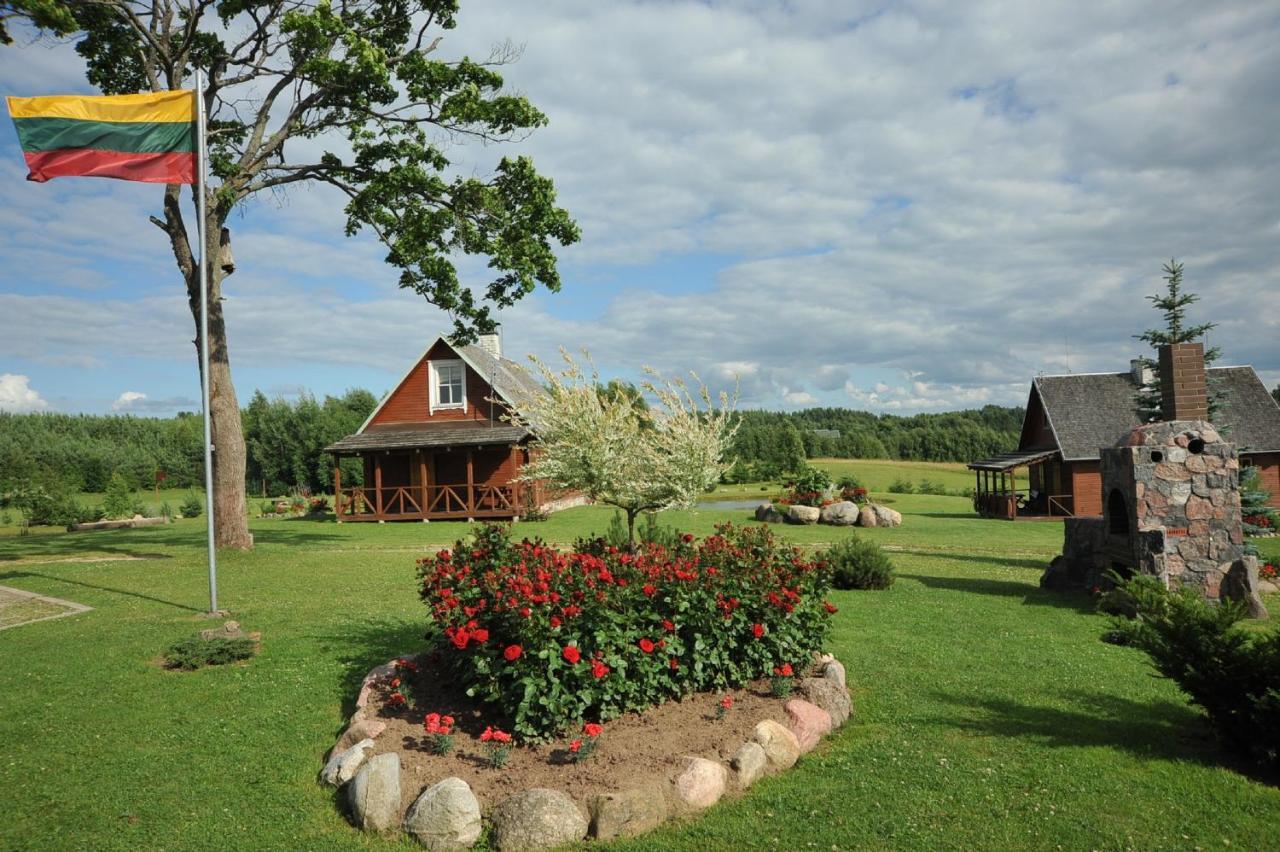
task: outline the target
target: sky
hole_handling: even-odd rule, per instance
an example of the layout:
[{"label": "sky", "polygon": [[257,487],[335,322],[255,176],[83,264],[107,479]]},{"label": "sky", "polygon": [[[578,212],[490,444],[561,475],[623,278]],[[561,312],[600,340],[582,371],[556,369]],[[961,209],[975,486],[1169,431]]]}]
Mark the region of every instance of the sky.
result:
[{"label": "sky", "polygon": [[[1190,318],[1218,323],[1210,338],[1228,364],[1253,364],[1270,389],[1280,381],[1280,7],[1272,2],[952,2],[572,0],[465,0],[457,29],[444,33],[437,58],[482,57],[507,39],[524,48],[519,61],[503,69],[509,88],[529,96],[551,123],[518,143],[450,149],[457,167],[485,175],[503,155],[529,154],[582,228],[582,242],[559,251],[562,291],[541,291],[502,313],[504,354],[554,358],[559,347],[588,350],[604,375],[634,379],[646,365],[672,375],[695,371],[714,388],[738,388],[740,406],[787,410],[827,404],[900,414],[1022,403],[1036,373],[1121,371],[1144,350],[1133,335],[1160,322],[1144,296],[1162,288],[1161,265],[1173,256],[1185,263],[1185,286],[1201,296]],[[160,211],[160,187],[97,178],[28,183],[12,125],[0,120],[0,410],[164,414],[200,408],[194,327],[166,238],[146,217]],[[272,396],[339,394],[355,386],[386,393],[448,320],[420,297],[400,290],[375,240],[343,237],[341,200],[323,188],[255,199],[231,216],[237,271],[223,285],[232,367],[242,405],[256,388]],[[0,50],[0,96],[91,92],[71,44],[26,40]],[[484,286],[483,267],[467,264],[465,283]]]}]

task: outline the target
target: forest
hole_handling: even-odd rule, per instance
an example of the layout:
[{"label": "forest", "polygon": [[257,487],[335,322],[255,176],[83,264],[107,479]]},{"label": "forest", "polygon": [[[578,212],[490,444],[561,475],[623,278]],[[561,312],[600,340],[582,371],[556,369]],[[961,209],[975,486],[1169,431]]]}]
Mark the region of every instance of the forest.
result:
[{"label": "forest", "polygon": [[[977,410],[907,416],[881,415],[840,408],[816,408],[790,413],[744,409],[732,453],[736,462],[729,479],[773,479],[800,468],[807,458],[822,457],[964,461],[1016,447],[1023,409],[988,406]],[[113,474],[119,472],[138,488],[152,488],[159,479],[164,488],[197,488],[202,485],[201,417],[185,412],[171,418],[146,418],[123,415],[17,414],[0,412],[0,494],[24,483],[41,482],[72,491],[104,492]],[[259,390],[242,411],[247,451],[247,480],[250,494],[275,495],[307,490],[321,493],[332,486],[332,462],[322,448],[357,430],[378,403],[368,390],[353,389],[340,396],[269,399]],[[359,484],[362,475],[359,460],[345,460],[343,478]]]}]

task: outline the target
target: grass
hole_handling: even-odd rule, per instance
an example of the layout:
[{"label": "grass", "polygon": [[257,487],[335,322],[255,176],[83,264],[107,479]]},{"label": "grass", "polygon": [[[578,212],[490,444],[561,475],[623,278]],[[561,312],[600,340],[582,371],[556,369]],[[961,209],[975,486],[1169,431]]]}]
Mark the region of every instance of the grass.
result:
[{"label": "grass", "polygon": [[[704,817],[617,847],[627,849],[788,848],[1033,848],[1276,847],[1280,790],[1232,766],[1173,684],[1153,676],[1141,653],[1097,641],[1107,624],[1086,598],[1040,591],[1040,569],[1061,548],[1061,524],[979,521],[963,498],[894,494],[905,525],[860,532],[891,550],[898,579],[887,592],[835,592],[838,613],[830,647],[846,664],[855,693],[855,719],[786,776],[764,780],[744,798],[719,805]],[[247,630],[262,631],[261,653],[249,662],[186,673],[164,671],[155,662],[166,647],[208,625],[202,518],[161,527],[82,534],[0,535],[0,584],[86,603],[93,612],[0,631],[0,790],[0,848],[366,849],[410,847],[408,843],[363,837],[347,825],[314,779],[368,668],[418,644],[426,616],[413,591],[414,558],[464,532],[464,524],[341,524],[303,520],[254,519],[255,551],[220,553],[220,601]],[[587,506],[520,529],[561,543],[607,524],[611,510]],[[702,510],[662,518],[701,534],[721,520],[745,521],[749,513]],[[812,546],[852,533],[823,527],[781,527],[781,533]],[[1264,552],[1280,556],[1280,539],[1263,542]]]}]

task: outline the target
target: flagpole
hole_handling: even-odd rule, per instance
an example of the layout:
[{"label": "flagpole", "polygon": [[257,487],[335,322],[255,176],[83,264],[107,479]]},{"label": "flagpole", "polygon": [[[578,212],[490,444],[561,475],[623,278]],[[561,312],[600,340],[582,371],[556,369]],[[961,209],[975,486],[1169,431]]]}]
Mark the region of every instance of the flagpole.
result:
[{"label": "flagpole", "polygon": [[197,137],[197,216],[199,231],[200,347],[204,440],[204,457],[210,614],[218,614],[213,471],[213,448],[211,431],[208,302],[208,278],[206,254],[208,243],[206,208],[207,147],[205,109],[203,95],[204,79],[202,70],[197,68],[195,74],[195,89]]}]

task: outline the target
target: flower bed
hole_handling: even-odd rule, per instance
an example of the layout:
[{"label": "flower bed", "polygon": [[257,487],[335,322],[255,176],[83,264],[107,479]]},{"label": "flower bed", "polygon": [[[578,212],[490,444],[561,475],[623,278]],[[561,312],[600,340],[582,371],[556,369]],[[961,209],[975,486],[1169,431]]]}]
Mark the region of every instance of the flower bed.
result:
[{"label": "flower bed", "polygon": [[468,693],[490,706],[500,722],[524,740],[543,741],[588,722],[601,722],[693,692],[737,688],[786,664],[801,665],[823,644],[833,608],[823,599],[831,581],[826,568],[795,549],[779,544],[768,528],[725,525],[700,542],[687,535],[671,550],[650,544],[633,556],[596,540],[565,554],[538,541],[511,542],[505,527],[484,526],[470,539],[419,563],[420,592],[440,633],[439,655],[446,669]]}]

